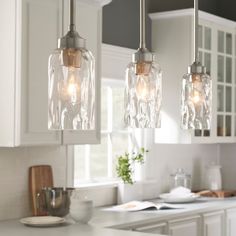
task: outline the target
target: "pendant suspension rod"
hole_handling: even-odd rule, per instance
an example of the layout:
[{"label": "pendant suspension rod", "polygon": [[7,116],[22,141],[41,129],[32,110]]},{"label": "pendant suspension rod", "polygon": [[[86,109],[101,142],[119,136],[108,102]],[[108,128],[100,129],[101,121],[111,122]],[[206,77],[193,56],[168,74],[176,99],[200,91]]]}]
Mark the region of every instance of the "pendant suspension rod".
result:
[{"label": "pendant suspension rod", "polygon": [[195,62],[199,61],[198,50],[198,0],[194,0],[194,60]]},{"label": "pendant suspension rod", "polygon": [[70,2],[69,9],[70,13],[69,11],[70,15],[69,30],[75,30],[75,0],[69,0]]},{"label": "pendant suspension rod", "polygon": [[144,0],[140,0],[140,48],[146,48],[145,32],[146,28],[145,30],[145,26],[146,10],[146,1]]}]

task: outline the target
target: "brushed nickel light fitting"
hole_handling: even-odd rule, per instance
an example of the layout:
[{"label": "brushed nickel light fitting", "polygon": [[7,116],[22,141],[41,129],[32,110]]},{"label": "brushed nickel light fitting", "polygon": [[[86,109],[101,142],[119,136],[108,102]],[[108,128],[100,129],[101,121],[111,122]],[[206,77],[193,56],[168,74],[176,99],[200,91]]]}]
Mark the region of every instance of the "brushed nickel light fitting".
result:
[{"label": "brushed nickel light fitting", "polygon": [[194,61],[188,68],[188,72],[183,76],[182,81],[181,109],[181,125],[183,129],[192,129],[204,131],[205,130],[210,130],[211,126],[212,106],[212,80],[210,76],[206,72],[206,68],[201,63],[199,59],[198,46],[198,0],[194,0]]},{"label": "brushed nickel light fitting", "polygon": [[48,73],[49,78],[48,95],[49,99],[48,104],[48,128],[51,130],[87,130],[94,129],[95,123],[94,112],[95,104],[95,65],[94,58],[91,52],[86,49],[85,44],[85,40],[77,33],[75,25],[75,4],[76,0],[69,0],[70,10],[70,19],[69,30],[66,35],[58,39],[58,48],[49,56]]},{"label": "brushed nickel light fitting", "polygon": [[149,51],[146,47],[145,34],[145,22],[146,10],[145,8],[146,4],[145,0],[140,0],[140,45],[137,51],[132,55],[132,62],[128,66],[126,70],[125,95],[125,115],[124,119],[127,126],[134,128],[156,128],[160,127],[160,112],[162,96],[162,73],[160,67],[155,60],[154,54]]}]

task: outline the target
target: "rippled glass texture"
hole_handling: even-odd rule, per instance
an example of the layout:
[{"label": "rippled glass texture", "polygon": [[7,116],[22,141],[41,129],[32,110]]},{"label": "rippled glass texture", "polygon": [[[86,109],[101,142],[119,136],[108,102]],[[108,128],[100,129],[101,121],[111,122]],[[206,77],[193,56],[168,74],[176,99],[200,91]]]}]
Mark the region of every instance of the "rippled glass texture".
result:
[{"label": "rippled glass texture", "polygon": [[87,130],[94,129],[95,125],[95,119],[94,115],[95,109],[95,65],[93,55],[89,51],[82,49],[68,51],[57,49],[49,56],[48,73],[49,78],[48,91],[49,100],[48,103],[48,128],[51,130]]},{"label": "rippled glass texture", "polygon": [[127,68],[126,71],[125,96],[125,115],[124,119],[127,126],[133,128],[159,128],[161,124],[161,118],[160,111],[162,99],[162,73],[160,67],[155,61],[151,63],[142,65],[141,66],[134,63],[130,63]]},{"label": "rippled glass texture", "polygon": [[184,74],[182,81],[182,85],[181,108],[181,118],[182,120],[181,125],[183,129],[210,130],[211,126],[212,108],[212,80],[209,75],[205,74]]}]

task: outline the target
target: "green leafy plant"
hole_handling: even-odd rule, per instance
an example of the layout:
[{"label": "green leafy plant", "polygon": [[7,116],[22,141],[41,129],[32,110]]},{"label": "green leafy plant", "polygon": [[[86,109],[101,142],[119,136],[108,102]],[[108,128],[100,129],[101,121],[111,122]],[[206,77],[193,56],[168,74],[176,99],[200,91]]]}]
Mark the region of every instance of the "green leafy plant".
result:
[{"label": "green leafy plant", "polygon": [[116,168],[117,175],[122,179],[124,183],[132,184],[134,183],[132,178],[133,172],[132,165],[133,167],[134,163],[138,163],[143,164],[144,162],[144,154],[150,151],[146,150],[142,147],[137,153],[135,152],[131,153],[131,154],[127,152],[123,155],[118,156],[118,162]]}]

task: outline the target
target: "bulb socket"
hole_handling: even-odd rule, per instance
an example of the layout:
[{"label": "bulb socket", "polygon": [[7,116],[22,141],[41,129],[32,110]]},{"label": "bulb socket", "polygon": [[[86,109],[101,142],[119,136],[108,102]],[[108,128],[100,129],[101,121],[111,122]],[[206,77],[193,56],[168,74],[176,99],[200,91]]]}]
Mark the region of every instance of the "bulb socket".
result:
[{"label": "bulb socket", "polygon": [[193,62],[193,64],[188,67],[188,73],[191,74],[206,74],[206,67],[204,66],[202,66],[201,62],[198,61],[196,62],[197,61]]},{"label": "bulb socket", "polygon": [[152,63],[154,59],[154,55],[146,48],[139,48],[132,56],[132,61],[135,65],[135,73],[138,75],[142,75],[140,74],[147,75],[148,75],[151,69]]},{"label": "bulb socket", "polygon": [[68,31],[66,35],[58,39],[58,49],[81,49],[86,47],[86,40],[79,35],[77,31],[74,30],[74,28],[70,28],[72,29]]},{"label": "bulb socket", "polygon": [[154,57],[152,53],[146,48],[139,48],[132,56],[132,62],[135,63],[152,63],[154,59],[153,57]]},{"label": "bulb socket", "polygon": [[62,49],[61,52],[61,58],[62,62],[61,62],[63,66],[70,67],[80,68],[81,66],[81,59],[82,53],[80,49],[68,48],[70,49]]}]

